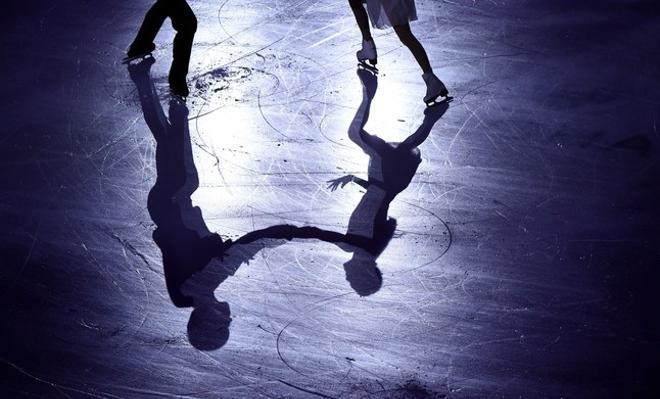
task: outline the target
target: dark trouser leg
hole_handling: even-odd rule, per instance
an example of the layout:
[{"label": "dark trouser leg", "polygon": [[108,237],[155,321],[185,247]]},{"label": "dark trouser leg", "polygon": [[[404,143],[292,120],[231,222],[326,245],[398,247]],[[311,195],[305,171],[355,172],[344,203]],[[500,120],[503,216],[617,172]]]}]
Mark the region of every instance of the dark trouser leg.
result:
[{"label": "dark trouser leg", "polygon": [[167,18],[168,14],[167,0],[158,0],[148,11],[135,39],[129,48],[128,55],[130,56],[152,51],[154,47],[153,42],[165,19]]},{"label": "dark trouser leg", "polygon": [[353,12],[358,25],[362,35],[364,41],[371,41],[372,37],[370,32],[369,21],[368,15],[363,5],[362,0],[349,0],[349,4]]},{"label": "dark trouser leg", "polygon": [[[194,36],[197,28],[197,20],[192,10],[185,0],[169,0],[170,6],[169,14],[172,21],[172,26],[177,32],[174,39],[173,52],[173,60],[170,71],[169,78],[169,82],[173,90],[179,94],[188,95],[187,91],[186,78],[188,71]],[[186,91],[181,94],[180,91]]]},{"label": "dark trouser leg", "polygon": [[423,72],[424,73],[433,72],[426,52],[421,44],[413,34],[408,23],[403,25],[398,25],[393,27],[395,32],[400,40],[411,52],[420,66]]}]

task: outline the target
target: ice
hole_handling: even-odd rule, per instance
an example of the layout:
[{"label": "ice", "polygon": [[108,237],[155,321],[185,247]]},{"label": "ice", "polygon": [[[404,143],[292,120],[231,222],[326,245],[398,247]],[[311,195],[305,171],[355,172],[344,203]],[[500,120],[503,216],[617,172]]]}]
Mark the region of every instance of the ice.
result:
[{"label": "ice", "polygon": [[[454,99],[432,125],[429,136],[418,148],[421,161],[412,177],[365,189],[355,181],[404,172],[406,157],[381,164],[348,133],[365,100],[355,54],[362,43],[347,1],[190,1],[198,20],[189,77],[191,94],[185,104],[170,101],[167,82],[174,32],[167,21],[158,37],[150,74],[131,77],[121,60],[151,2],[147,1],[40,1],[29,3],[10,2],[3,17],[0,219],[2,223],[0,291],[3,296],[0,390],[5,398],[32,397],[342,398],[651,397],[657,387],[658,343],[658,152],[659,56],[654,39],[659,21],[651,2],[418,1],[414,30]],[[380,73],[364,130],[387,144],[404,141],[425,122],[424,83],[414,59],[391,31],[375,31]],[[376,215],[388,191],[406,185],[386,211],[397,223],[389,238],[384,220],[375,229],[384,239],[366,242],[349,234],[359,228],[356,218]],[[358,178],[332,191],[329,181],[348,175]],[[166,274],[182,296],[173,302],[166,287]]]}]

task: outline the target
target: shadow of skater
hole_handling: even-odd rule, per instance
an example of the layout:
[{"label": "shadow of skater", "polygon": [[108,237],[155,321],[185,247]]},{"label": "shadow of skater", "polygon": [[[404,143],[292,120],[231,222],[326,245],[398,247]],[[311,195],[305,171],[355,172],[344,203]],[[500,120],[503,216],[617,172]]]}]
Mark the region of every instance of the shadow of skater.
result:
[{"label": "shadow of skater", "polygon": [[207,266],[190,278],[182,288],[187,297],[192,298],[194,308],[188,323],[188,339],[193,346],[201,350],[213,350],[221,347],[228,341],[231,313],[229,305],[216,299],[214,292],[228,277],[234,275],[241,265],[248,263],[264,248],[281,245],[293,239],[315,239],[333,243],[348,252],[352,252],[352,258],[344,264],[347,279],[352,287],[359,295],[364,296],[377,292],[382,285],[382,275],[377,266],[376,259],[392,238],[396,224],[396,220],[386,218],[390,202],[409,185],[421,160],[420,154],[416,147],[424,141],[435,123],[449,107],[445,103],[426,110],[424,121],[417,131],[398,145],[388,144],[376,136],[370,135],[363,130],[377,86],[377,79],[365,69],[357,72],[363,84],[363,99],[349,130],[349,136],[370,156],[369,177],[368,181],[349,176],[331,181],[331,188],[336,189],[339,185],[344,186],[352,181],[365,187],[367,191],[351,216],[346,234],[310,226],[277,225],[247,233],[231,244],[220,244],[226,247],[222,261],[206,262]]},{"label": "shadow of skater", "polygon": [[199,207],[194,207],[190,197],[199,185],[198,176],[193,160],[188,124],[188,110],[184,103],[173,99],[169,102],[169,118],[165,116],[150,75],[150,69],[154,62],[153,58],[147,58],[139,63],[128,66],[130,76],[137,88],[144,118],[156,142],[156,164],[157,176],[156,181],[148,196],[148,211],[156,226],[153,237],[162,254],[165,279],[168,292],[173,303],[178,307],[188,307],[193,305],[192,298],[182,294],[180,289],[182,284],[193,274],[206,266],[213,257],[221,256],[226,245],[218,234],[212,234],[206,226]]},{"label": "shadow of skater", "polygon": [[155,4],[149,9],[135,39],[129,47],[125,61],[145,56],[151,53],[155,48],[154,40],[166,18],[170,17],[173,27],[176,31],[173,46],[173,59],[169,74],[169,84],[173,93],[186,98],[189,94],[186,78],[188,71],[194,36],[197,28],[197,20],[192,10],[185,0],[158,0]]},{"label": "shadow of skater", "polygon": [[265,229],[251,232],[238,239],[235,244],[250,243],[262,238],[280,238],[290,240],[294,238],[317,239],[338,244],[342,249],[353,253],[353,257],[344,265],[347,280],[355,291],[362,296],[370,295],[378,291],[382,285],[382,274],[377,266],[377,258],[387,246],[393,236],[396,226],[396,220],[388,217],[389,205],[399,193],[407,188],[415,174],[421,161],[421,153],[417,147],[425,141],[434,125],[448,109],[450,99],[425,110],[425,117],[418,129],[401,143],[387,143],[378,136],[367,133],[364,129],[378,84],[376,75],[368,69],[358,68],[357,72],[363,87],[362,101],[349,128],[348,137],[369,156],[368,181],[349,175],[329,181],[329,188],[333,191],[352,182],[367,190],[350,217],[347,232],[343,234],[310,226],[300,227],[289,225],[272,226]]},{"label": "shadow of skater", "polygon": [[368,177],[367,181],[351,175],[328,181],[331,191],[353,182],[367,190],[350,218],[347,234],[352,236],[363,237],[361,247],[375,254],[380,253],[390,240],[396,226],[396,220],[388,217],[389,206],[396,196],[409,186],[421,162],[421,152],[417,147],[425,141],[434,125],[448,109],[450,100],[446,100],[425,110],[423,122],[416,131],[400,143],[388,143],[376,135],[370,134],[363,129],[368,120],[372,101],[378,86],[377,76],[367,69],[358,68],[357,73],[363,87],[363,100],[349,128],[348,136],[356,144],[369,156]]}]

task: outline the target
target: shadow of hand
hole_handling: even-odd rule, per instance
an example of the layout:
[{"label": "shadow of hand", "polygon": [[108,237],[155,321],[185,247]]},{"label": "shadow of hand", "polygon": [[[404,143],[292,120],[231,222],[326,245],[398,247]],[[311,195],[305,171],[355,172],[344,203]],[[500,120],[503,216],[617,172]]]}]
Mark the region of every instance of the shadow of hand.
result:
[{"label": "shadow of hand", "polygon": [[334,191],[341,186],[342,189],[344,187],[353,180],[353,175],[350,174],[336,179],[329,180],[326,182],[330,184],[326,187],[332,191]]}]

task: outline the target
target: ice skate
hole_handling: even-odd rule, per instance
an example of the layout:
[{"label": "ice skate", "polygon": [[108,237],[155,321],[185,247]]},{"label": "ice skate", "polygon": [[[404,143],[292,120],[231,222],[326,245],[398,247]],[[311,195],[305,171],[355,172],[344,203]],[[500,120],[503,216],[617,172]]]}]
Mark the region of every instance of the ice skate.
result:
[{"label": "ice skate", "polygon": [[185,103],[187,98],[189,95],[189,89],[185,78],[181,79],[169,79],[170,90],[170,94],[178,100]]},{"label": "ice skate", "polygon": [[366,68],[376,72],[379,70],[376,68],[377,60],[377,51],[373,40],[367,41],[362,40],[362,48],[355,53],[359,62],[358,66]]},{"label": "ice skate", "polygon": [[122,60],[122,64],[130,64],[132,61],[145,59],[146,58],[153,58],[152,53],[156,46],[152,43],[150,45],[140,48],[135,47],[131,46],[127,52],[126,56]]},{"label": "ice skate", "polygon": [[[423,79],[426,84],[427,88],[426,94],[423,100],[429,107],[437,104],[442,101],[447,100],[452,98],[449,95],[448,91],[444,84],[436,75],[431,72],[422,75]],[[445,97],[441,101],[437,101],[438,97]]]}]

